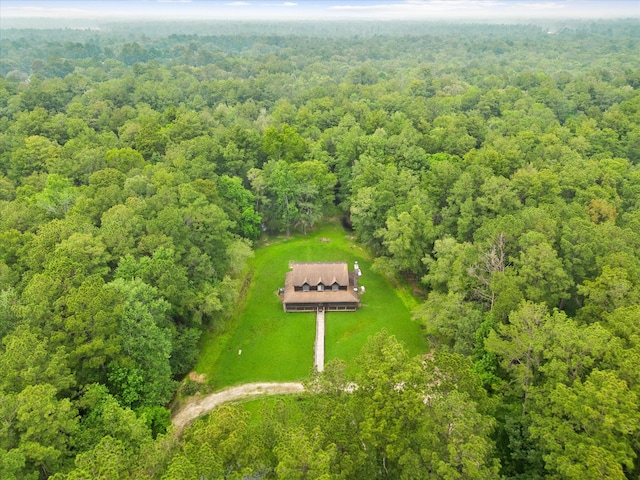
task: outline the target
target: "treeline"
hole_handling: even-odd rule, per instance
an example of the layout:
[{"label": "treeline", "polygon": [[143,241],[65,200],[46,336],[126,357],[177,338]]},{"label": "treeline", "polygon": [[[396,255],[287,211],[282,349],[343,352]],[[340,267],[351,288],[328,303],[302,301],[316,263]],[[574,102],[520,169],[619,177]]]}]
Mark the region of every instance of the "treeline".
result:
[{"label": "treeline", "polygon": [[[0,97],[0,377],[0,478],[105,478],[109,477],[236,478],[259,475],[268,478],[446,478],[637,477],[640,431],[638,359],[640,354],[640,88],[637,23],[603,22],[551,34],[536,26],[439,26],[437,34],[348,37],[208,35],[115,36],[108,32],[49,31],[35,37],[24,31],[3,31]],[[223,322],[234,304],[251,243],[263,233],[306,232],[324,217],[341,215],[376,256],[375,268],[389,276],[407,278],[425,297],[415,314],[434,350],[422,359],[409,359],[392,339],[375,338],[363,355],[364,374],[353,379],[333,371],[313,385],[319,395],[302,406],[287,403],[257,420],[247,421],[239,409],[224,409],[186,433],[181,444],[168,432],[168,404],[181,377],[194,365],[202,332]],[[257,435],[255,462],[239,455]],[[365,378],[387,368],[389,378]],[[339,385],[359,385],[351,396]]]},{"label": "treeline", "polygon": [[370,338],[357,361],[360,374],[347,375],[342,361],[330,362],[321,377],[312,377],[307,386],[312,395],[266,403],[252,416],[238,406],[226,406],[199,420],[185,433],[162,478],[166,480],[189,478],[243,478],[252,477],[305,479],[397,478],[410,479],[437,478],[499,478],[499,464],[490,435],[495,426],[492,402],[473,371],[472,362],[457,354],[440,353],[412,359],[394,338],[382,333]]}]

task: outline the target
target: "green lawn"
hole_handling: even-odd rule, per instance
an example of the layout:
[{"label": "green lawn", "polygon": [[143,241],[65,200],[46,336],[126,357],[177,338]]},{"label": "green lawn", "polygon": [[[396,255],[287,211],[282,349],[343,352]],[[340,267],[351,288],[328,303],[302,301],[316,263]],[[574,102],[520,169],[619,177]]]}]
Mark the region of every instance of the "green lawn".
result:
[{"label": "green lawn", "polygon": [[279,237],[270,239],[256,249],[255,256],[250,263],[252,278],[243,309],[239,307],[238,318],[231,322],[225,332],[209,336],[203,343],[203,351],[195,371],[207,374],[208,381],[216,388],[247,382],[264,381],[289,381],[304,379],[311,370],[313,363],[313,347],[315,332],[315,313],[284,313],[276,290],[284,284],[284,278],[290,261],[347,261],[351,267],[356,259],[363,273],[360,284],[365,286],[366,292],[361,298],[364,307],[356,312],[329,312],[326,316],[326,360],[341,358],[350,363],[360,350],[368,337],[384,329],[404,343],[412,354],[426,351],[427,345],[418,325],[411,320],[410,309],[415,301],[407,291],[396,291],[383,277],[372,272],[370,259],[366,251],[354,242],[340,225],[330,223],[305,236]]}]

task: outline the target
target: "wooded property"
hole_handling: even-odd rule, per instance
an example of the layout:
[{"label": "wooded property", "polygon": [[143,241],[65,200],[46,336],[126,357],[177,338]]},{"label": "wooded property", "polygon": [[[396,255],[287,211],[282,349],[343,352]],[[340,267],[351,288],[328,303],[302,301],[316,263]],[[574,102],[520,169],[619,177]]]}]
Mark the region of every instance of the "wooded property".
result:
[{"label": "wooded property", "polygon": [[[62,17],[86,10],[56,8],[53,0],[32,8],[6,0],[0,2],[0,476],[3,480],[156,479],[497,479],[522,480],[607,478],[617,480],[640,479],[640,24],[638,16],[607,20],[561,16],[456,22],[434,21],[123,21],[103,17],[61,28]],[[176,410],[221,389],[263,382],[293,383],[294,396],[220,407],[177,434],[170,420]],[[343,11],[376,13],[382,8],[508,8],[528,2],[445,2],[389,0],[382,6],[367,0]],[[575,4],[613,9],[622,2],[542,1],[534,6],[558,13]],[[298,8],[303,2],[226,2],[228,8]],[[314,313],[319,308],[354,310],[327,314],[325,329],[314,332]],[[211,2],[130,2],[118,4],[182,8]],[[9,19],[17,11],[55,15],[43,21]],[[357,259],[366,279],[367,294],[350,268]],[[313,355],[314,336],[325,339],[324,359]]]}]

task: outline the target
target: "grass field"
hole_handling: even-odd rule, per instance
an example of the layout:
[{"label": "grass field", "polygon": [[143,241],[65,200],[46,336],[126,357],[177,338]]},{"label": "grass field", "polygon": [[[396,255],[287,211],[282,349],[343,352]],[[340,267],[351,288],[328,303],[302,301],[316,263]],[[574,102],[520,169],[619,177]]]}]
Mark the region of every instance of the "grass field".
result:
[{"label": "grass field", "polygon": [[346,231],[337,223],[323,226],[306,236],[278,237],[270,238],[257,248],[250,263],[251,281],[244,305],[239,305],[237,318],[230,322],[225,332],[219,332],[204,339],[200,360],[196,368],[197,373],[204,373],[214,388],[255,381],[293,381],[307,377],[313,365],[313,347],[315,332],[315,313],[284,313],[277,292],[283,285],[290,261],[347,261],[351,267],[356,259],[363,273],[360,283],[366,287],[366,292],[361,298],[363,306],[358,312],[328,312],[326,318],[326,361],[340,357],[350,365],[368,337],[384,329],[402,341],[413,355],[425,351],[427,347],[418,325],[411,320],[410,309],[415,301],[408,291],[397,291],[381,276],[372,272],[370,259],[366,251],[355,243]]}]

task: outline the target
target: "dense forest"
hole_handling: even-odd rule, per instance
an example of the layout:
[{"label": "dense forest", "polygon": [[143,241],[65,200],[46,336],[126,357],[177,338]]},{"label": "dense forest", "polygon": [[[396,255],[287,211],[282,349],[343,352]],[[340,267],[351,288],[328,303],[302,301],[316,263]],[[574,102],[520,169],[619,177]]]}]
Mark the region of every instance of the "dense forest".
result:
[{"label": "dense forest", "polygon": [[[170,32],[168,25],[111,25],[99,30],[3,29],[0,43],[0,479],[75,479],[360,478],[437,479],[639,478],[640,469],[640,27],[636,21],[569,22],[562,26],[419,24],[287,24],[283,34],[272,25],[198,25],[197,32]],[[226,321],[237,300],[253,242],[262,235],[305,233],[327,218],[339,218],[375,256],[374,269],[395,280],[410,283],[421,300],[414,314],[432,349],[411,359],[401,344],[383,333],[371,339],[359,357],[360,373],[350,377],[339,360],[308,380],[309,395],[265,403],[257,416],[237,405],[220,408],[179,435],[170,426],[169,404],[180,381],[194,366],[201,337]]]}]

